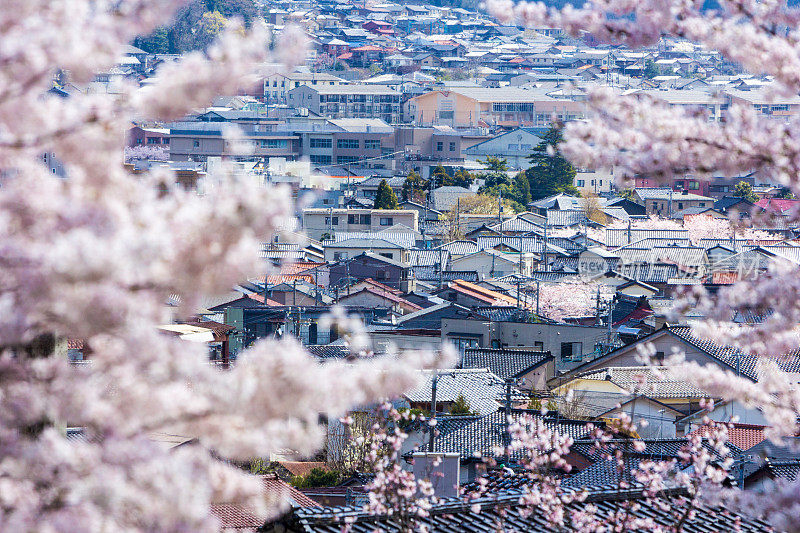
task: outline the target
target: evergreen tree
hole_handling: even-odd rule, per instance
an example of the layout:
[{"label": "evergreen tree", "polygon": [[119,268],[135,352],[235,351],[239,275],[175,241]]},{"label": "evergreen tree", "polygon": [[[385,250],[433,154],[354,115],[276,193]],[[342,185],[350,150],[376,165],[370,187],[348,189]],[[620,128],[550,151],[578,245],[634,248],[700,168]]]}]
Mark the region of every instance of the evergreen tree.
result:
[{"label": "evergreen tree", "polygon": [[532,201],[560,193],[579,195],[573,184],[576,171],[570,162],[558,151],[557,147],[563,139],[561,129],[552,127],[542,135],[542,140],[534,149],[532,154],[528,157],[532,166],[524,172],[529,182]]},{"label": "evergreen tree", "polygon": [[758,202],[758,196],[754,193],[751,185],[747,182],[742,180],[737,183],[735,187],[735,196],[743,198],[753,203]]},{"label": "evergreen tree", "polygon": [[393,190],[389,186],[385,179],[380,182],[377,192],[374,204],[374,209],[399,209],[399,204],[396,196]]},{"label": "evergreen tree", "polygon": [[433,169],[432,176],[430,187],[438,187],[451,184],[452,178],[446,171],[443,166],[440,164]]},{"label": "evergreen tree", "polygon": [[476,414],[472,409],[469,403],[463,395],[464,394],[459,394],[450,409],[450,414],[455,415],[472,415]]},{"label": "evergreen tree", "polygon": [[429,187],[429,180],[423,180],[419,174],[412,170],[408,175],[401,190],[401,195],[404,201],[412,201],[421,202],[425,201],[427,195],[426,191]]},{"label": "evergreen tree", "polygon": [[167,54],[171,53],[167,27],[158,27],[150,35],[137,37],[134,41],[134,46],[135,46],[151,54]]},{"label": "evergreen tree", "polygon": [[513,183],[513,191],[514,195],[513,199],[524,206],[526,206],[532,201],[530,184],[525,174],[521,172],[515,176]]}]

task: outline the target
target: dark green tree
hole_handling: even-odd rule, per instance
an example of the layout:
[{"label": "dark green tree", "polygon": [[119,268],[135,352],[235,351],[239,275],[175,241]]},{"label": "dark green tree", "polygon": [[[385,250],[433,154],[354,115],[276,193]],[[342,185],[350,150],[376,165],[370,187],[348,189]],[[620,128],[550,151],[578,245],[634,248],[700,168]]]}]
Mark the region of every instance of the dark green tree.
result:
[{"label": "dark green tree", "polygon": [[476,414],[471,407],[469,403],[463,395],[464,394],[459,394],[450,409],[450,414],[455,415],[472,415]]},{"label": "dark green tree", "polygon": [[160,27],[155,29],[152,33],[146,36],[137,37],[134,41],[134,46],[135,46],[151,54],[167,54],[171,53],[168,33],[168,29],[165,27]]},{"label": "dark green tree", "polygon": [[305,488],[309,488],[331,486],[335,485],[339,482],[340,478],[339,472],[320,468],[313,468],[306,476],[294,476],[291,480],[291,484],[296,488],[304,489]]},{"label": "dark green tree", "polygon": [[659,69],[652,60],[648,60],[646,63],[644,68],[642,72],[642,77],[646,79],[651,79],[661,74]]},{"label": "dark green tree", "polygon": [[[779,193],[775,195],[776,198],[787,199],[794,199],[795,197],[794,193],[789,188],[785,187],[781,189]],[[758,198],[756,196],[756,202]]]},{"label": "dark green tree", "polygon": [[738,182],[735,186],[735,196],[743,198],[753,203],[757,202],[759,198],[754,192],[752,186],[747,182],[742,180]]},{"label": "dark green tree", "polygon": [[525,174],[521,172],[515,176],[513,183],[513,199],[524,206],[526,206],[532,201],[530,184]]},{"label": "dark green tree", "polygon": [[401,195],[404,201],[412,201],[421,202],[425,200],[427,195],[426,191],[429,187],[429,180],[423,180],[419,174],[412,170],[408,175],[401,190]]},{"label": "dark green tree", "polygon": [[572,164],[558,151],[558,145],[563,141],[562,130],[556,127],[551,127],[542,136],[542,141],[534,148],[533,152],[528,158],[532,165],[524,173],[529,181],[531,197],[533,201],[560,193],[579,195],[578,191],[573,184],[576,171]]},{"label": "dark green tree", "polygon": [[452,178],[446,171],[443,166],[440,164],[433,169],[431,180],[429,187],[438,187],[451,184]]},{"label": "dark green tree", "polygon": [[394,192],[385,179],[380,182],[374,203],[374,209],[399,209],[399,204],[396,196]]},{"label": "dark green tree", "polygon": [[481,161],[479,160],[477,161],[486,167],[487,172],[491,173],[506,172],[508,169],[507,159],[491,156],[487,156],[485,160]]},{"label": "dark green tree", "polygon": [[469,188],[472,184],[474,180],[474,176],[468,171],[464,169],[459,169],[455,174],[452,179],[450,185],[458,186],[466,188]]}]

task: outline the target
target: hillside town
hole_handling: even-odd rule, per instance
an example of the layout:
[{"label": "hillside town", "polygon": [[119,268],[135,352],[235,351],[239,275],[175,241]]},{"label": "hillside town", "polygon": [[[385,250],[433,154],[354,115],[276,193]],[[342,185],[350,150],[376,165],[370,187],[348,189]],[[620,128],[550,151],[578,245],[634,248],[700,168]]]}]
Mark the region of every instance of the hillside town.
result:
[{"label": "hillside town", "polygon": [[[288,191],[294,210],[275,235],[259,235],[261,274],[241,279],[227,291],[187,303],[178,291],[163,302],[159,335],[202,347],[206,365],[228,374],[247,362],[246,350],[268,340],[299,343],[322,369],[367,360],[399,360],[407,353],[431,353],[448,363],[416,368],[417,386],[385,401],[357,404],[343,418],[318,417],[325,434],[323,448],[312,455],[287,447],[268,456],[228,463],[259,478],[266,496],[283,498],[283,510],[266,519],[246,505],[219,500],[211,509],[222,530],[319,533],[337,531],[553,531],[546,503],[525,501],[535,483],[554,483],[571,516],[626,504],[627,518],[666,527],[684,513],[679,531],[780,531],[782,526],[737,509],[697,501],[684,484],[665,482],[656,493],[640,475],[648,461],[669,461],[672,478],[695,476],[702,469],[687,459],[687,448],[701,450],[722,486],[760,495],[799,477],[798,432],[778,445],[770,439],[771,421],[759,407],[720,395],[672,372],[676,357],[758,385],[763,354],[703,338],[696,328],[712,311],[692,298],[701,289],[712,297],[783,270],[800,268],[800,202],[786,184],[763,172],[683,174],[665,179],[645,174],[621,178],[619,169],[578,167],[560,150],[565,125],[591,119],[590,94],[600,86],[725,126],[732,108],[744,107],[781,126],[800,118],[800,95],[774,95],[774,77],[751,73],[721,53],[678,37],[663,36],[655,46],[634,49],[599,43],[588,33],[574,37],[559,28],[504,24],[481,7],[463,2],[381,3],[350,0],[267,0],[253,3],[272,40],[299,30],[306,43],[303,59],[289,69],[266,63],[255,81],[170,121],[137,116],[126,126],[125,169],[130,176],[169,175],[182,193],[203,197],[223,187],[216,173],[229,172],[239,183]],[[122,95],[129,84],[147,90],[160,71],[190,54],[163,31],[134,39],[114,67],[82,82],[63,75],[48,92],[66,101],[87,95]],[[410,529],[401,513],[375,512],[375,480],[382,476],[365,444],[377,430],[404,434],[391,455],[402,474],[431,481],[431,502]],[[556,466],[531,467],[511,441],[522,426],[570,439]],[[59,339],[56,350],[76,369],[92,368],[103,340],[78,333]],[[148,438],[172,454],[191,449],[203,440],[181,425],[152,432]],[[729,317],[736,327],[752,328],[774,318],[772,309],[754,305]],[[42,155],[49,173],[68,181],[75,177],[57,152]],[[800,346],[774,361],[790,377],[800,374]],[[72,443],[92,442],[86,426],[68,421],[65,434]],[[207,11],[201,21],[242,17],[242,13]],[[709,434],[708,421],[726,426],[722,442]],[[598,454],[597,428],[611,434]],[[218,229],[201,219],[193,222],[211,234]]]}]

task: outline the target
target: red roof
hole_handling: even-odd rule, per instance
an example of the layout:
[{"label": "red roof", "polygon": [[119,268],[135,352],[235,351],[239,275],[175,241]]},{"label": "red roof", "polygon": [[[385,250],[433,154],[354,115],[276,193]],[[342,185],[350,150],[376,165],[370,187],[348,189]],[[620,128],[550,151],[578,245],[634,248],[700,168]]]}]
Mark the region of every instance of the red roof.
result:
[{"label": "red roof", "polygon": [[[258,529],[264,525],[264,520],[258,518],[252,510],[244,505],[232,503],[212,503],[211,512],[220,520],[222,529]],[[288,501],[294,507],[319,507],[318,503],[274,475],[266,475],[262,477],[265,495],[272,497],[279,496]]]},{"label": "red roof", "polygon": [[370,45],[366,45],[361,47],[355,48],[353,48],[350,50],[354,52],[359,51],[383,51],[383,48],[378,46]]},{"label": "red roof", "polygon": [[755,205],[770,211],[782,213],[799,205],[800,200],[796,199],[766,198],[764,198],[757,201]]},{"label": "red roof", "polygon": [[68,339],[67,342],[67,347],[68,349],[77,350],[82,350],[84,347],[84,340],[78,339]]},{"label": "red roof", "polygon": [[343,60],[351,59],[353,56],[354,55],[350,52],[348,52],[338,56],[337,58]]},{"label": "red roof", "polygon": [[[728,431],[728,442],[742,450],[747,450],[765,440],[764,432],[765,426],[748,424],[735,423]],[[703,425],[694,430],[690,435],[696,434],[705,435],[709,430],[708,426]]]}]

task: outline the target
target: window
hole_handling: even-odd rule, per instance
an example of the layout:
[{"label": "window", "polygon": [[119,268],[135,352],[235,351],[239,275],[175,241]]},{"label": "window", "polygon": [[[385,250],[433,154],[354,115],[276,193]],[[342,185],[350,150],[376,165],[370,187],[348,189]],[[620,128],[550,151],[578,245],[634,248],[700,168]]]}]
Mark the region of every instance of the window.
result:
[{"label": "window", "polygon": [[438,151],[442,151],[444,143],[442,141],[438,141],[440,142],[437,142],[437,146],[436,150]]},{"label": "window", "polygon": [[381,141],[378,139],[366,139],[368,140],[364,140],[364,149],[380,149],[381,147]]},{"label": "window", "polygon": [[261,139],[260,144],[261,148],[273,149],[282,148],[286,148],[287,144],[286,139]]},{"label": "window", "polygon": [[310,157],[310,163],[318,165],[328,165],[332,163],[332,156],[328,155],[319,155],[312,154]]},{"label": "window", "polygon": [[342,149],[358,149],[360,144],[358,139],[337,139],[337,148]]},{"label": "window", "polygon": [[147,144],[150,145],[160,144],[160,139],[156,137],[149,137],[151,138],[147,138]]},{"label": "window", "polygon": [[699,205],[699,207],[705,207],[705,202],[700,202]]},{"label": "window", "polygon": [[520,144],[520,150],[526,152],[531,150],[531,145],[529,144]]},{"label": "window", "polygon": [[695,181],[691,181],[689,185],[689,188],[693,190],[698,190],[699,188],[699,182]]},{"label": "window", "polygon": [[[376,279],[380,280],[384,280],[388,279],[387,273],[386,270],[380,269],[382,270],[377,270],[376,275]],[[383,254],[379,254],[384,257],[387,255]]]},{"label": "window", "polygon": [[194,140],[193,143],[193,147],[195,148],[199,148],[200,146],[200,141],[198,140]]},{"label": "window", "polygon": [[566,343],[561,343],[561,358],[564,360],[580,360],[582,353],[582,342],[568,342]]},{"label": "window", "polygon": [[361,214],[360,217],[360,224],[363,225],[371,225],[371,215],[367,214]]},{"label": "window", "polygon": [[460,353],[463,353],[465,349],[470,348],[475,348],[479,347],[478,340],[474,338],[453,338],[452,341],[458,349]]},{"label": "window", "polygon": [[346,260],[348,257],[347,252],[335,252],[334,255],[334,259],[335,261]]},{"label": "window", "polygon": [[348,217],[348,224],[356,224],[358,220],[358,215],[353,214],[349,214]]},{"label": "window", "polygon": [[519,145],[517,144],[508,144],[507,146],[507,150],[511,152],[515,152],[519,150]]},{"label": "window", "polygon": [[393,254],[391,253],[379,253],[379,255],[386,258],[393,259]]},{"label": "window", "polygon": [[354,163],[359,161],[359,158],[356,156],[337,156],[336,160],[337,164],[349,164]]},{"label": "window", "polygon": [[450,120],[454,119],[454,111],[450,110],[451,111],[440,111],[439,114],[439,118],[443,120]]},{"label": "window", "polygon": [[456,143],[454,142],[450,142],[449,145],[449,151],[453,152],[454,151],[456,150]]},{"label": "window", "polygon": [[338,225],[338,216],[334,216],[332,217],[325,217],[325,225],[328,226],[334,225]]},{"label": "window", "polygon": [[678,202],[678,209],[681,210],[683,209],[683,204],[682,202]]},{"label": "window", "polygon": [[536,351],[544,351],[544,346],[542,341],[534,341],[534,347]]},{"label": "window", "polygon": [[657,351],[655,355],[656,362],[660,365],[664,363],[665,353],[662,351]]},{"label": "window", "polygon": [[577,186],[580,187],[584,187],[585,185],[585,180],[577,180]]},{"label": "window", "polygon": [[381,217],[380,220],[380,225],[383,226],[392,226],[393,224],[393,217]]},{"label": "window", "polygon": [[332,139],[328,138],[312,138],[309,140],[310,148],[332,148]]}]

